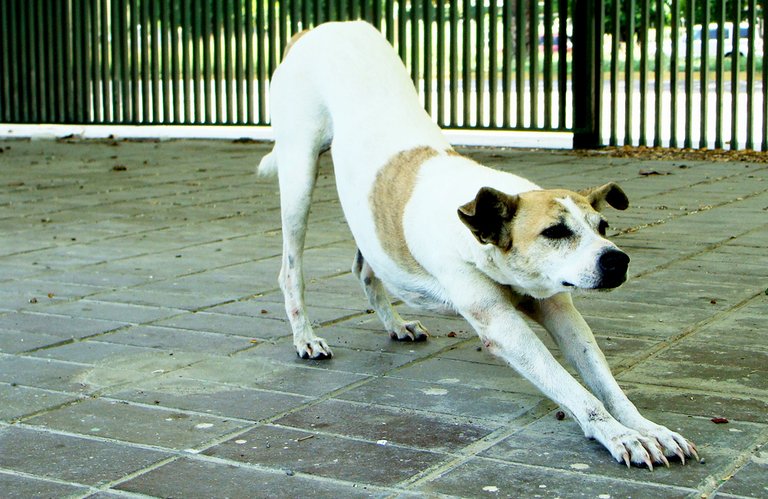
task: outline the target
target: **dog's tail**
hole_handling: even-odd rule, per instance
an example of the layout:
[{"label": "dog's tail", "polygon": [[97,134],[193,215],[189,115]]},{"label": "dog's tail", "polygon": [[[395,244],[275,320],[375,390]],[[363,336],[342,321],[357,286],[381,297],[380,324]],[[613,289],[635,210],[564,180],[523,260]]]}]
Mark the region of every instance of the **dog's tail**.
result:
[{"label": "dog's tail", "polygon": [[257,169],[257,174],[263,177],[276,176],[278,168],[276,158],[273,152],[270,152],[262,158],[259,165]]}]

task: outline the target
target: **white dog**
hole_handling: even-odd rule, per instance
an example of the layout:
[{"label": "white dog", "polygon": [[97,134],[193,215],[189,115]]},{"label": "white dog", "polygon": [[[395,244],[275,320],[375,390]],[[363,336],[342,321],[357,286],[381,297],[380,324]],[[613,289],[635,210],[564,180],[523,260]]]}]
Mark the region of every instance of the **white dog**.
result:
[{"label": "white dog", "polygon": [[[570,412],[588,437],[599,440],[619,462],[648,465],[667,462],[666,456],[697,456],[695,446],[677,433],[644,418],[619,387],[588,325],[572,304],[571,289],[612,289],[625,281],[629,257],[604,237],[607,224],[599,211],[606,204],[623,211],[629,204],[623,191],[612,182],[586,191],[544,190],[521,177],[487,168],[456,153],[421,106],[407,71],[384,37],[366,22],[327,23],[291,39],[290,52],[274,73],[271,88],[271,112],[275,141],[274,150],[261,160],[260,173],[278,172],[282,206],[283,258],[279,280],[299,357],[324,360],[333,354],[325,341],[315,335],[305,310],[302,254],[319,153],[331,147],[340,202],[358,247],[353,267],[371,304],[393,339],[420,341],[429,335],[418,321],[406,321],[394,310],[384,288],[413,306],[461,314],[472,325],[488,350],[506,361],[551,399]],[[525,322],[524,314],[541,323],[557,341],[568,361],[576,367],[592,394],[561,366]]]}]

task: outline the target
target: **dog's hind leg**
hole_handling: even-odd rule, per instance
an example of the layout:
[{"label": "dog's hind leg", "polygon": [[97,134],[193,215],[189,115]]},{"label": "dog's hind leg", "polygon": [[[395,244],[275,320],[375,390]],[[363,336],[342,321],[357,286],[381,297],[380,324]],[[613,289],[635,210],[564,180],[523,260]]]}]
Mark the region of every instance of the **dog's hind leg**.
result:
[{"label": "dog's hind leg", "polygon": [[360,281],[369,303],[378,315],[392,339],[412,341],[425,341],[429,335],[425,327],[418,321],[405,321],[393,307],[381,281],[375,274],[373,270],[365,260],[361,252],[357,250],[352,269],[353,273]]},{"label": "dog's hind leg", "polygon": [[279,282],[284,295],[286,312],[292,329],[294,342],[298,356],[307,359],[326,359],[333,355],[326,341],[315,335],[306,311],[304,300],[303,253],[310,205],[316,179],[319,146],[313,145],[303,146],[295,142],[285,149],[283,144],[277,144],[273,153],[278,165],[281,205],[283,248],[282,265],[279,277]]}]

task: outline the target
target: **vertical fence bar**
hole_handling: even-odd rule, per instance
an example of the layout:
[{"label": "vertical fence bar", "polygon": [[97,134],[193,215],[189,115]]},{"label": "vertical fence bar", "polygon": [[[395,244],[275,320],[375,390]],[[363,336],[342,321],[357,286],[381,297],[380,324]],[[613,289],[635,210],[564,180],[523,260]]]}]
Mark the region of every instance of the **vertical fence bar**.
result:
[{"label": "vertical fence bar", "polygon": [[488,43],[489,63],[488,85],[489,89],[490,126],[494,128],[499,126],[497,107],[498,66],[498,3],[492,1],[489,5],[488,15],[489,19],[488,31],[489,35]]},{"label": "vertical fence bar", "polygon": [[529,16],[528,21],[529,43],[529,80],[530,124],[530,128],[538,128],[538,52],[538,23],[539,19],[538,8],[538,1],[534,0],[529,3]]},{"label": "vertical fence bar", "polygon": [[458,39],[458,7],[456,1],[450,1],[450,54],[449,58],[450,72],[449,78],[450,82],[450,126],[455,128],[458,124]]},{"label": "vertical fence bar", "polygon": [[99,23],[98,0],[89,0],[86,7],[88,14],[88,29],[90,40],[86,47],[90,51],[89,58],[91,62],[89,69],[88,79],[90,80],[90,95],[88,101],[90,103],[91,115],[88,122],[102,122],[101,103],[101,86],[99,80],[99,76],[101,64],[99,57],[100,38],[99,37]]},{"label": "vertical fence bar", "polygon": [[700,133],[699,148],[708,148],[708,77],[709,55],[709,40],[710,36],[709,29],[709,12],[707,0],[702,0],[701,39],[700,78]]},{"label": "vertical fence bar", "polygon": [[738,127],[739,107],[740,59],[740,34],[741,12],[741,0],[732,0],[732,13],[733,31],[731,53],[731,131],[730,150],[738,149],[739,145]]},{"label": "vertical fence bar", "polygon": [[[663,57],[663,30],[664,26],[663,22],[664,8],[663,0],[658,0],[656,4],[655,28],[656,28],[654,72],[654,137],[653,143],[654,147],[660,147],[662,144],[662,137],[661,133],[662,129],[662,86],[664,74]],[[675,128],[675,120],[671,119],[671,129]]]},{"label": "vertical fence bar", "polygon": [[515,126],[521,129],[524,125],[525,99],[525,74],[524,70],[525,48],[525,0],[517,0],[515,4],[516,8],[515,43],[515,67],[516,83],[515,87],[516,95],[516,121]]},{"label": "vertical fence bar", "polygon": [[[273,51],[272,47],[274,38],[272,28],[267,27],[269,31],[265,30],[264,21],[270,16],[269,12],[265,12],[263,3],[259,0],[257,2],[257,35],[259,51],[257,55],[259,90],[259,120],[262,124],[267,121],[266,104],[267,76],[268,67],[265,63],[267,49],[269,51],[269,60],[271,61]],[[265,35],[269,36],[268,40],[265,40]]]},{"label": "vertical fence bar", "polygon": [[504,128],[511,128],[511,102],[512,98],[511,94],[512,68],[513,41],[512,32],[512,2],[506,0],[503,4],[502,21],[503,34],[502,51],[503,56],[502,67],[502,85],[503,107],[503,115],[502,124]]},{"label": "vertical fence bar", "polygon": [[[761,151],[768,151],[768,65],[763,61],[762,68],[762,119],[761,142]],[[762,11],[763,16],[761,20],[763,26],[768,26],[768,9],[763,8]],[[768,54],[768,36],[763,36],[763,55]]]},{"label": "vertical fence bar", "polygon": [[553,51],[553,34],[552,30],[553,18],[553,2],[547,0],[544,4],[543,20],[544,24],[544,42],[543,46],[544,53],[543,72],[544,110],[544,119],[543,126],[548,129],[552,129],[552,73]]},{"label": "vertical fence bar", "polygon": [[[725,0],[717,0],[716,5],[717,41],[716,64],[716,81],[715,130],[715,149],[723,149],[723,134],[722,125],[723,111],[722,107],[724,99],[724,43],[725,39],[724,35],[725,28],[724,24],[726,11]],[[702,120],[706,120],[706,116],[702,116]]]},{"label": "vertical fence bar", "polygon": [[475,69],[476,117],[475,126],[482,127],[484,123],[484,102],[485,64],[484,66],[485,55],[484,2],[477,2],[475,8],[475,35],[476,39],[475,46]]},{"label": "vertical fence bar", "polygon": [[[620,18],[619,1],[613,0],[611,7],[611,46],[610,77],[610,91],[611,95],[610,110],[610,129],[609,146],[618,146],[618,110],[619,106],[618,91],[619,68],[620,32]],[[630,92],[625,89],[625,99],[631,99]]]},{"label": "vertical fence bar", "polygon": [[212,21],[214,14],[210,9],[216,10],[216,5],[212,6],[208,1],[203,1],[203,61],[204,95],[205,101],[204,124],[213,124],[215,82],[214,79],[214,54],[212,54],[212,44],[214,37]]},{"label": "vertical fence bar", "polygon": [[[234,35],[235,51],[235,78],[236,100],[235,104],[236,108],[236,122],[243,125],[246,121],[245,113],[246,109],[244,89],[245,78],[244,71],[244,61],[243,44],[246,43],[244,33],[243,4],[242,0],[235,0],[234,5],[234,19],[235,31]],[[246,0],[245,4],[250,3],[250,0]]]},{"label": "vertical fence bar", "polygon": [[[265,62],[263,16],[261,0],[256,0],[256,12],[252,12],[253,6],[251,0],[246,0],[246,67],[247,87],[248,113],[247,120],[249,124],[265,122],[264,115],[266,108],[264,101],[266,92],[265,83]],[[254,78],[257,82],[258,88],[258,108],[254,108]],[[255,55],[256,60],[255,65],[253,51],[254,37],[253,22],[256,26],[256,47],[257,51]]]},{"label": "vertical fence bar", "polygon": [[[679,0],[671,0],[671,25],[672,23],[671,36],[670,75],[670,116],[671,120],[670,129],[669,146],[674,148],[678,147],[677,131],[678,121],[678,72],[679,60],[678,56],[679,46],[679,33],[680,13]],[[660,0],[657,5],[657,9],[662,12],[659,18],[659,30],[663,25],[663,9],[664,3]],[[657,112],[657,129],[660,128],[659,121],[661,114]],[[661,46],[657,43],[657,52]],[[658,146],[661,145],[660,138]]]},{"label": "vertical fence bar", "polygon": [[[223,80],[224,92],[221,99],[226,98],[226,123],[231,124],[237,123],[235,96],[237,88],[235,77],[235,59],[233,49],[233,35],[234,31],[233,26],[234,11],[233,0],[226,0],[224,7],[224,32],[223,36],[224,54],[225,59]],[[218,123],[223,124],[224,120],[219,118]]]},{"label": "vertical fence bar", "polygon": [[141,71],[142,77],[141,90],[142,112],[141,122],[149,122],[152,118],[152,112],[151,105],[152,101],[151,92],[152,88],[151,80],[150,37],[151,37],[149,4],[151,0],[141,0],[141,16],[138,21],[141,44],[140,45]]},{"label": "vertical fence bar", "polygon": [[197,92],[195,86],[195,56],[197,43],[194,35],[196,32],[196,23],[192,12],[195,6],[192,0],[183,0],[184,9],[182,13],[184,28],[182,32],[183,46],[182,54],[183,58],[184,92],[184,119],[186,124],[194,124],[196,116],[194,111]]},{"label": "vertical fence bar", "polygon": [[28,77],[30,81],[30,116],[33,122],[39,122],[41,114],[41,94],[43,90],[40,84],[42,74],[41,62],[38,57],[38,53],[40,42],[40,37],[37,28],[37,19],[43,15],[36,7],[38,3],[33,0],[28,2],[28,16],[26,20],[28,24],[28,42],[29,46],[28,51],[30,61]]},{"label": "vertical fence bar", "polygon": [[445,17],[445,0],[437,0],[436,11],[437,57],[436,63],[437,107],[437,119],[438,125],[443,126],[446,124],[445,102],[445,82],[446,66],[445,62],[446,58],[445,29],[446,20]]},{"label": "vertical fence bar", "polygon": [[192,57],[192,74],[194,93],[193,109],[194,122],[199,124],[204,122],[204,99],[203,58],[203,41],[204,37],[203,28],[203,15],[202,0],[193,0],[193,27],[192,40],[193,44]]},{"label": "vertical fence bar", "polygon": [[564,130],[567,126],[567,113],[568,78],[567,26],[569,17],[568,14],[568,0],[559,0],[558,13],[559,18],[558,35],[558,106],[559,110],[558,121],[558,127]]},{"label": "vertical fence bar", "polygon": [[[85,104],[81,89],[84,88],[84,82],[82,69],[84,61],[81,57],[84,47],[82,36],[86,31],[84,28],[84,19],[83,6],[82,2],[72,2],[72,50],[73,90],[73,112],[69,121],[72,123],[84,123],[84,112]],[[27,115],[29,113],[28,104],[28,99],[24,98],[23,107]],[[28,55],[22,51],[22,61],[28,61]],[[23,19],[19,19],[22,30],[24,29]],[[22,89],[25,93],[29,92],[25,84]],[[22,67],[25,74],[27,73],[26,63]]]},{"label": "vertical fence bar", "polygon": [[598,146],[601,141],[601,128],[600,124],[601,114],[602,71],[600,62],[602,49],[603,15],[603,2],[599,0],[576,0],[574,7],[574,54],[573,65],[575,70],[573,75],[574,95],[585,96],[574,100],[574,131],[573,144],[574,148],[590,148]]},{"label": "vertical fence bar", "polygon": [[224,0],[219,0],[214,3],[212,26],[212,55],[214,67],[214,72],[213,76],[214,82],[212,86],[215,90],[215,107],[216,113],[215,118],[208,122],[220,124],[224,122],[223,118],[225,101],[224,79],[225,63],[225,51],[223,43],[223,15],[222,10],[224,6]]},{"label": "vertical fence bar", "polygon": [[161,62],[164,54],[160,51],[161,39],[164,26],[162,23],[159,8],[159,4],[160,0],[151,0],[149,7],[149,13],[147,25],[147,35],[151,37],[151,51],[148,55],[150,59],[151,67],[152,93],[152,123],[161,123],[163,112],[163,95],[161,90],[160,69]]},{"label": "vertical fence bar", "polygon": [[640,35],[641,39],[640,54],[640,118],[639,145],[643,146],[647,146],[648,142],[646,135],[647,131],[647,90],[649,65],[648,62],[648,39],[650,11],[649,4],[649,0],[641,0],[641,14]]},{"label": "vertical fence bar", "polygon": [[625,81],[625,91],[626,99],[624,113],[625,124],[624,145],[628,146],[633,144],[633,118],[634,72],[634,65],[635,9],[635,0],[626,0],[625,3],[626,8],[625,13],[626,22],[627,26],[625,34],[626,38]]},{"label": "vertical fence bar", "polygon": [[433,62],[432,57],[434,52],[432,36],[433,25],[432,0],[424,0],[422,7],[423,31],[423,72],[425,109],[431,116],[433,112],[432,100],[433,94],[433,69],[432,71]]},{"label": "vertical fence bar", "polygon": [[115,63],[114,60],[110,60],[110,43],[114,43],[114,40],[110,40],[109,31],[109,16],[107,0],[99,0],[100,25],[101,51],[101,72],[99,77],[102,84],[102,103],[103,107],[102,114],[103,122],[110,123],[114,122],[112,111],[110,104],[112,100],[112,94],[114,91],[110,84],[111,80],[109,68]]},{"label": "vertical fence bar", "polygon": [[749,28],[748,37],[747,72],[746,92],[747,100],[747,120],[746,124],[747,130],[745,147],[748,149],[754,149],[755,144],[754,139],[754,107],[755,85],[754,79],[755,77],[755,59],[754,55],[756,47],[755,44],[756,39],[755,34],[757,29],[756,14],[756,0],[748,0],[748,24]]},{"label": "vertical fence bar", "polygon": [[39,123],[48,121],[48,116],[46,98],[46,85],[45,83],[47,78],[45,60],[45,36],[43,32],[43,20],[44,12],[41,0],[34,0],[32,7],[34,12],[30,21],[34,52],[36,73],[33,78],[33,82],[35,86],[35,103],[37,107],[37,117],[35,121]]},{"label": "vertical fence bar", "polygon": [[694,17],[695,7],[695,0],[687,0],[685,9],[686,27],[686,51],[685,74],[685,129],[684,148],[693,148],[693,113],[694,73],[693,55],[694,43],[694,29],[695,21]]},{"label": "vertical fence bar", "polygon": [[[420,41],[419,18],[419,2],[413,0],[410,5],[409,21],[410,29],[410,66],[411,78],[418,91],[420,85]],[[423,92],[419,92],[423,95]]]},{"label": "vertical fence bar", "polygon": [[471,33],[471,19],[472,13],[470,0],[464,0],[463,6],[462,45],[462,67],[463,97],[463,114],[462,127],[468,127],[471,122],[471,92],[472,88],[471,73],[471,63],[472,57],[471,46],[472,42]]},{"label": "vertical fence bar", "polygon": [[171,61],[172,53],[171,48],[173,29],[171,21],[171,16],[170,7],[167,0],[155,0],[159,2],[159,9],[158,19],[159,27],[158,31],[162,43],[162,71],[161,75],[162,97],[162,122],[169,125],[173,120],[173,112],[172,108],[173,96],[173,83],[174,77],[171,71]]},{"label": "vertical fence bar", "polygon": [[10,113],[11,99],[9,90],[11,86],[10,81],[10,75],[9,60],[10,56],[9,35],[9,26],[8,13],[9,7],[7,2],[0,2],[0,121],[11,122]]}]

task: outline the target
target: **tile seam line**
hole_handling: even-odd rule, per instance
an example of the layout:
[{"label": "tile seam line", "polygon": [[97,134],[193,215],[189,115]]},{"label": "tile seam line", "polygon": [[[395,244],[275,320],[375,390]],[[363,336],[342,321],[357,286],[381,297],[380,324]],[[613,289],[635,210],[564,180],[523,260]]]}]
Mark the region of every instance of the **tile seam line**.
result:
[{"label": "tile seam line", "polygon": [[[752,455],[758,447],[765,444],[768,440],[768,428],[766,428],[755,437],[745,451],[744,451],[727,466],[721,469],[722,477],[731,477],[746,466],[751,460]],[[698,490],[702,497],[708,496],[719,491],[719,489],[725,486],[728,482],[724,482],[714,474],[710,474],[703,480],[701,485]]]},{"label": "tile seam line", "polygon": [[86,497],[100,491],[100,489],[92,485],[88,485],[83,483],[65,480],[49,476],[45,476],[8,468],[0,467],[0,474],[32,479],[54,484],[85,488],[88,490],[84,493],[87,495],[81,497]]},{"label": "tile seam line", "polygon": [[697,214],[714,210],[753,198],[759,196],[768,192],[768,188],[758,191],[754,191],[746,195],[726,200],[714,205],[706,205],[706,208],[699,208],[691,210],[687,210],[681,213],[674,213],[669,218],[652,221],[645,224],[638,225],[620,230],[611,236],[613,238],[619,238],[628,234],[633,234],[649,228],[660,226],[672,221],[677,221]]},{"label": "tile seam line", "polygon": [[764,294],[764,291],[758,291],[727,309],[719,311],[707,318],[697,322],[686,328],[680,333],[649,347],[648,349],[634,357],[623,362],[621,361],[613,366],[614,375],[618,377],[619,375],[629,373],[640,364],[654,357],[685,339],[691,336],[704,327],[717,322],[729,315],[743,308]]}]

